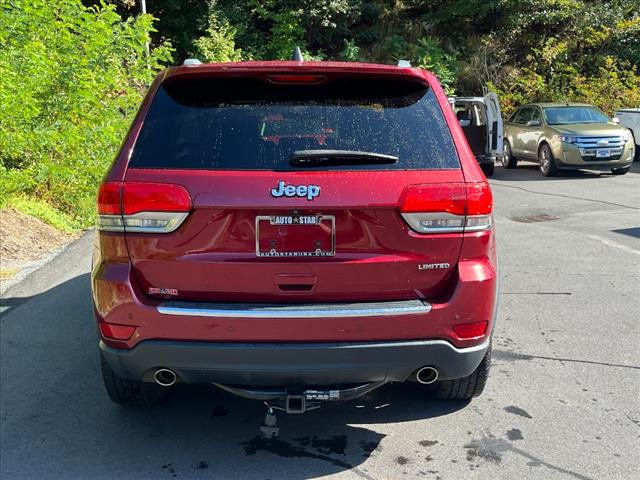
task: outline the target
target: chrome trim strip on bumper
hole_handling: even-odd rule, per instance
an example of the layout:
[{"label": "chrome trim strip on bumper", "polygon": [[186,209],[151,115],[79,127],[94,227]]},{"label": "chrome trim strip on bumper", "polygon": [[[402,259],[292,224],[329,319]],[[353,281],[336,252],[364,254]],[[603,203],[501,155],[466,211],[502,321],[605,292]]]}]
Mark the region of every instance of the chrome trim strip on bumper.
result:
[{"label": "chrome trim strip on bumper", "polygon": [[430,313],[431,305],[420,300],[408,300],[406,301],[370,302],[358,303],[310,304],[238,304],[181,302],[177,301],[161,303],[157,308],[158,312],[165,315],[172,315],[202,317],[231,318],[336,318],[359,317],[372,317],[423,314]]}]

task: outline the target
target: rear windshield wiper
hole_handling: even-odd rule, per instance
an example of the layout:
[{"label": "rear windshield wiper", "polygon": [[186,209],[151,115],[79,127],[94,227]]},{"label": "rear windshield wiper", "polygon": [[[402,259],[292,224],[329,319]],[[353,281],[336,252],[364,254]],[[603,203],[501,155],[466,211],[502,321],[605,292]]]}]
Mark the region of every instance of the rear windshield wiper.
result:
[{"label": "rear windshield wiper", "polygon": [[395,156],[371,152],[344,150],[300,150],[292,152],[289,162],[291,166],[306,167],[348,165],[388,164],[398,163],[399,158]]}]

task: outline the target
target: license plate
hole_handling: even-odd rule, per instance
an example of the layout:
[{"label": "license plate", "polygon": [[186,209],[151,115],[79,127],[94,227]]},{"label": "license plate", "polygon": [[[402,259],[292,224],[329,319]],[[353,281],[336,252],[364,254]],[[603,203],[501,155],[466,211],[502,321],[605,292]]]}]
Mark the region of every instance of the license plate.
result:
[{"label": "license plate", "polygon": [[611,156],[611,153],[609,149],[598,149],[600,150],[596,150],[596,157],[599,158],[607,158]]},{"label": "license plate", "polygon": [[256,216],[256,255],[260,257],[323,257],[335,255],[335,217],[330,215],[276,215],[272,216]]}]

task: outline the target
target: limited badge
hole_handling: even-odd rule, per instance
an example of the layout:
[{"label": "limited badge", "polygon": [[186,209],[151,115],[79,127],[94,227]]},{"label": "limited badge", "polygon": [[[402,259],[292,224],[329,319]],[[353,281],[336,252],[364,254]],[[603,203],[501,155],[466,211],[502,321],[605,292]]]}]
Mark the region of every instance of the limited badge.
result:
[{"label": "limited badge", "polygon": [[443,269],[447,269],[451,266],[450,265],[449,263],[432,263],[428,264],[419,264],[418,266],[418,270],[428,270]]}]

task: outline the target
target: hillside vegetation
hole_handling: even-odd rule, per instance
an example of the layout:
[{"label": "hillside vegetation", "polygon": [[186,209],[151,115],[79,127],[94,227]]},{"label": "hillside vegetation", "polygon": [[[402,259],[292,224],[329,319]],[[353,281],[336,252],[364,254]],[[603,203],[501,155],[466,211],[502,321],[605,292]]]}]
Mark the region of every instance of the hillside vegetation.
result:
[{"label": "hillside vegetation", "polygon": [[[589,101],[610,114],[618,107],[640,107],[640,0],[435,0],[431,1],[285,0],[147,0],[149,15],[139,15],[138,5],[132,0],[106,2],[73,0],[2,0],[0,16],[0,206],[12,205],[67,230],[93,224],[95,194],[100,181],[113,158],[150,81],[160,69],[192,56],[210,62],[252,59],[288,59],[294,46],[300,45],[307,58],[390,63],[407,58],[413,65],[434,70],[449,93],[478,94],[486,87],[497,92],[507,113],[523,101]],[[151,39],[151,56],[145,57],[145,42]]]}]

